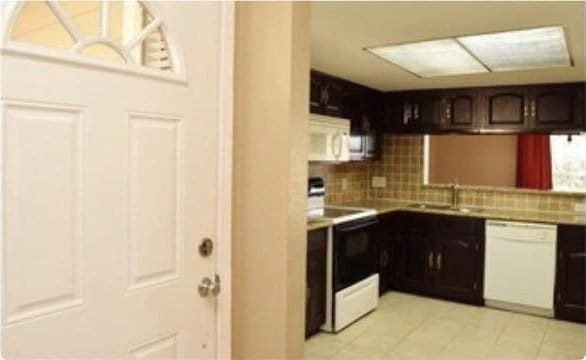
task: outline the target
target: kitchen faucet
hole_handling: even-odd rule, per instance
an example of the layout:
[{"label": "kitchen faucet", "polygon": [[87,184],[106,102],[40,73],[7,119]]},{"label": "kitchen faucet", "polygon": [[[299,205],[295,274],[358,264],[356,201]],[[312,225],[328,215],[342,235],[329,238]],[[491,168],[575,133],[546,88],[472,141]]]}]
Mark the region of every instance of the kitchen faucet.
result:
[{"label": "kitchen faucet", "polygon": [[451,204],[452,208],[458,208],[458,203],[459,187],[457,178],[456,177],[451,185],[450,185],[452,192]]}]

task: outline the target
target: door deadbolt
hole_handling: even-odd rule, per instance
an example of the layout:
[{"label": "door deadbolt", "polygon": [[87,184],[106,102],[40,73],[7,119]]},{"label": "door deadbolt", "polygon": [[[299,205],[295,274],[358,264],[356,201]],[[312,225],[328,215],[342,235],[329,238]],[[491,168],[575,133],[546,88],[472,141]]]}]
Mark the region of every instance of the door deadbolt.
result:
[{"label": "door deadbolt", "polygon": [[199,252],[202,257],[208,257],[212,254],[213,250],[213,241],[209,238],[204,238],[201,242],[199,246]]}]

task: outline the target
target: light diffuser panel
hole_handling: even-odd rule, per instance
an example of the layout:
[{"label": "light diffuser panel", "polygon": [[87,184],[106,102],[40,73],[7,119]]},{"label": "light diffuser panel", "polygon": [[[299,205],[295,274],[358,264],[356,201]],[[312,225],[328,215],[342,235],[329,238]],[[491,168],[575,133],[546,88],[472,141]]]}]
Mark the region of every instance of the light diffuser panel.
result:
[{"label": "light diffuser panel", "polygon": [[571,65],[570,59],[562,27],[556,26],[524,30],[467,36],[457,38],[460,42],[492,71],[503,71],[558,67],[566,67]]},{"label": "light diffuser panel", "polygon": [[487,69],[475,59],[453,39],[442,39],[406,44],[384,46],[369,48],[367,50],[377,55],[418,76],[426,78],[453,75],[477,73],[487,72]]}]

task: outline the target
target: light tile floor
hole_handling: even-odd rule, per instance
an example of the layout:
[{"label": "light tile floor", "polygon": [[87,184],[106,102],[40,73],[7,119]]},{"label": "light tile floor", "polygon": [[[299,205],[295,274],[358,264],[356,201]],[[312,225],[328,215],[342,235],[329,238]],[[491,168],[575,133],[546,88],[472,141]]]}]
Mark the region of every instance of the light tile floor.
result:
[{"label": "light tile floor", "polygon": [[576,360],[583,359],[586,350],[585,329],[583,325],[567,322],[444,301],[395,292],[390,292],[381,297],[378,309],[336,335],[324,333],[316,334],[305,342],[305,359],[455,359],[501,359],[505,360],[534,359]]}]

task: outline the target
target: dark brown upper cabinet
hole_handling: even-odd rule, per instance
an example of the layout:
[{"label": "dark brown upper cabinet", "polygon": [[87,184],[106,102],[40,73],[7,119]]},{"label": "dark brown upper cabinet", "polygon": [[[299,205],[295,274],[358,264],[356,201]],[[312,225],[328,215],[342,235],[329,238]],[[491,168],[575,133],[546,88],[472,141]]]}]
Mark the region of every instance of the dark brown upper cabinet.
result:
[{"label": "dark brown upper cabinet", "polygon": [[530,115],[532,122],[531,127],[536,130],[541,130],[545,131],[550,130],[577,129],[583,127],[584,121],[584,110],[583,106],[584,102],[584,86],[581,84],[563,84],[561,85],[548,85],[532,87],[530,91]]},{"label": "dark brown upper cabinet", "polygon": [[478,110],[478,101],[474,90],[470,89],[456,89],[441,92],[441,105],[438,126],[439,130],[451,130],[474,131],[477,125]]},{"label": "dark brown upper cabinet", "polygon": [[383,131],[393,133],[422,133],[431,131],[439,122],[440,104],[440,98],[439,93],[432,91],[416,91],[412,92],[391,93],[385,98],[386,112]]},{"label": "dark brown upper cabinet", "polygon": [[557,257],[554,310],[556,318],[585,323],[586,317],[586,227],[582,226],[564,225],[559,225],[558,230]]},{"label": "dark brown upper cabinet", "polygon": [[312,71],[310,78],[310,112],[313,113],[331,116],[342,117],[344,112],[343,103],[346,89],[344,80],[340,79],[324,74],[318,72]]},{"label": "dark brown upper cabinet", "polygon": [[310,113],[322,113],[323,109],[322,96],[322,78],[320,75],[312,73],[310,77],[310,99],[309,103],[310,109]]},{"label": "dark brown upper cabinet", "polygon": [[455,132],[472,133],[489,132],[507,133],[530,132],[575,132],[585,129],[584,100],[584,83],[569,83],[567,84],[531,85],[455,89],[394,92],[387,93],[384,97],[385,117],[383,131],[387,133],[438,133]]},{"label": "dark brown upper cabinet", "polygon": [[528,91],[526,87],[509,87],[505,88],[488,88],[480,90],[479,93],[482,108],[480,113],[481,127],[487,130],[523,130],[529,128],[530,121],[529,117],[530,113],[530,104]]}]

